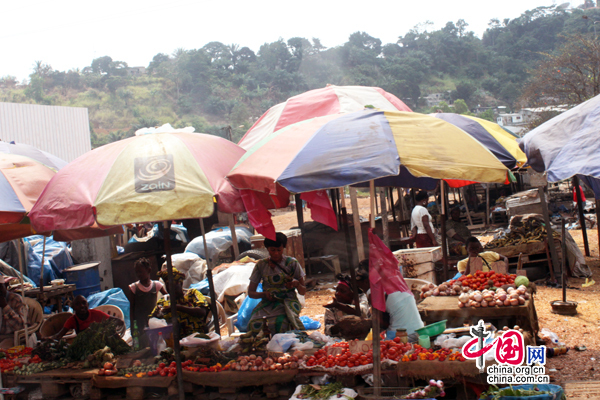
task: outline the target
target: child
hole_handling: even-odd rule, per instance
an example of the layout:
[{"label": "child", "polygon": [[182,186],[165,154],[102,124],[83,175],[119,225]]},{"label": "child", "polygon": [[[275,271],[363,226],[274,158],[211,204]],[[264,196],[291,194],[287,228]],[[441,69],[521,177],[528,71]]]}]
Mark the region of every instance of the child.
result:
[{"label": "child", "polygon": [[336,291],[331,303],[324,306],[326,308],[324,317],[325,327],[324,331],[326,335],[340,337],[349,340],[358,338],[362,340],[368,334],[371,324],[370,320],[371,316],[370,309],[367,298],[365,294],[359,295],[360,310],[356,310],[354,306],[354,293],[350,285],[348,278],[338,275],[339,281],[336,288]]},{"label": "child", "polygon": [[477,238],[473,237],[468,237],[466,244],[466,248],[469,258],[457,262],[457,270],[464,275],[474,274],[478,269],[488,273],[491,270],[503,273],[508,273],[508,258],[495,252],[489,251],[483,252],[483,247]]},{"label": "child", "polygon": [[130,314],[131,320],[131,324],[130,328],[133,330],[135,320],[140,335],[140,345],[147,346],[147,339],[143,333],[148,324],[149,317],[156,306],[157,302],[158,292],[161,292],[164,296],[167,292],[161,281],[154,281],[150,279],[151,265],[147,258],[140,258],[134,263],[135,273],[139,280],[129,286],[129,290],[128,297],[130,302],[131,310]]}]

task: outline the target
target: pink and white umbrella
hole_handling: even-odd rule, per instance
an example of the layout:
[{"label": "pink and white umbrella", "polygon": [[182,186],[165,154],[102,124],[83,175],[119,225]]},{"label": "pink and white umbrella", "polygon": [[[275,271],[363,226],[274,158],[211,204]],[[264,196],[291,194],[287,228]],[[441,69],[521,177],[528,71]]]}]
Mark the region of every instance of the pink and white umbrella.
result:
[{"label": "pink and white umbrella", "polygon": [[276,131],[294,123],[322,116],[363,110],[366,106],[389,111],[413,111],[396,96],[376,87],[356,86],[341,86],[329,85],[324,88],[312,90],[290,98],[283,103],[277,104],[264,113],[261,117],[248,131],[238,144],[243,148],[247,150]]}]

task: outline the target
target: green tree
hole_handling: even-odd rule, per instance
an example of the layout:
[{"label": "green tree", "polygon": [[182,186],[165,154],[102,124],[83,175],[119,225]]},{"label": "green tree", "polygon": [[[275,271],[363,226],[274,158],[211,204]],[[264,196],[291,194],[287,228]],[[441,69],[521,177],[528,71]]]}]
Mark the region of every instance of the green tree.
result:
[{"label": "green tree", "polygon": [[473,115],[469,110],[469,109],[466,102],[462,99],[456,99],[453,104],[454,112],[458,114],[467,115]]}]

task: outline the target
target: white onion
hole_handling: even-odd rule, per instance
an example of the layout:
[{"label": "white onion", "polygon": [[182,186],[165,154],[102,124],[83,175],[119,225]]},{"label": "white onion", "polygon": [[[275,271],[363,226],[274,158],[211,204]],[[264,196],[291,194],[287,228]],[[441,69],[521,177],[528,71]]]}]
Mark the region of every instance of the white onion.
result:
[{"label": "white onion", "polygon": [[461,308],[465,307],[465,304],[464,303],[459,301],[458,303],[458,307]]},{"label": "white onion", "polygon": [[440,291],[437,287],[436,289],[434,289],[432,294],[434,295],[432,296],[438,296],[440,293]]},{"label": "white onion", "polygon": [[511,298],[510,300],[510,304],[513,306],[515,306],[519,305],[519,299],[517,298]]},{"label": "white onion", "polygon": [[488,302],[484,300],[482,300],[480,304],[481,304],[481,307],[486,307],[488,306]]},{"label": "white onion", "polygon": [[523,297],[519,297],[518,300],[520,305],[524,305],[525,303],[525,299]]},{"label": "white onion", "polygon": [[504,306],[509,306],[511,304],[509,299],[505,299],[507,300],[503,300],[505,301],[503,302]]},{"label": "white onion", "polygon": [[476,293],[473,297],[473,301],[474,300],[478,302],[481,302],[483,298],[483,297],[480,293]]}]

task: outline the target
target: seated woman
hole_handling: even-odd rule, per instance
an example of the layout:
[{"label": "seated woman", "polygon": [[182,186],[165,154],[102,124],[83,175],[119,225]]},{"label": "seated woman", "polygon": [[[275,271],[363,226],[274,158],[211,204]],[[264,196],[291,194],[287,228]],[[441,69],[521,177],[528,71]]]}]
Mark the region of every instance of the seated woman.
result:
[{"label": "seated woman", "polygon": [[389,315],[390,321],[386,337],[390,339],[396,336],[397,329],[405,329],[410,341],[418,341],[418,336],[414,331],[424,326],[417,307],[416,301],[412,293],[408,292],[403,292],[397,291],[386,296],[386,311]]},{"label": "seated woman", "polygon": [[74,329],[77,334],[87,329],[93,322],[101,322],[107,319],[113,319],[117,321],[118,327],[124,326],[124,321],[110,316],[102,311],[93,309],[89,309],[89,305],[85,297],[80,295],[74,299],[73,304],[74,315],[67,319],[62,329],[52,337],[52,339],[59,340],[69,331]]},{"label": "seated woman", "polygon": [[[174,288],[175,292],[169,294],[174,298],[180,327],[181,337],[185,337],[197,332],[202,333],[207,333],[206,318],[209,311],[209,301],[196,289],[189,289],[184,293],[183,288],[184,274],[173,268]],[[150,317],[165,319],[167,323],[171,323],[172,316],[171,311],[172,304],[171,299],[162,298],[157,304]],[[158,276],[168,283],[168,277],[167,270],[160,270]]]},{"label": "seated woman", "polygon": [[360,309],[357,310],[354,304],[354,294],[348,277],[338,275],[339,281],[337,285],[335,294],[330,304],[323,306],[326,308],[324,318],[325,325],[324,330],[325,334],[331,336],[340,337],[346,340],[360,339],[361,340],[365,338],[371,329],[371,317],[370,306],[366,294],[362,293],[359,296]]},{"label": "seated woman", "polygon": [[148,344],[146,336],[143,334],[144,328],[148,327],[149,316],[155,308],[157,304],[158,292],[166,296],[167,292],[161,281],[154,281],[150,279],[151,267],[150,261],[146,258],[140,258],[135,262],[134,267],[138,281],[129,285],[129,290],[127,294],[131,307],[131,328],[133,331],[134,321],[137,326],[138,332],[140,332],[140,344],[144,347]]},{"label": "seated woman", "polygon": [[508,258],[495,252],[489,251],[484,252],[481,244],[477,238],[473,237],[469,237],[467,240],[467,247],[466,247],[469,257],[458,262],[457,265],[457,270],[464,275],[474,274],[478,270],[485,272],[492,270],[503,273],[508,273]]},{"label": "seated woman", "polygon": [[[253,310],[247,329],[257,334],[263,327],[263,318],[266,318],[269,330],[272,334],[285,332],[291,330],[305,330],[299,318],[301,307],[296,294],[296,289],[302,296],[307,292],[304,281],[305,273],[296,259],[282,254],[287,244],[287,236],[279,231],[274,241],[265,237],[264,244],[269,254],[269,258],[263,259],[257,262],[250,277],[250,283],[248,287],[248,296],[255,299],[261,299],[260,303]],[[257,292],[257,286],[262,282],[262,292]]]}]

